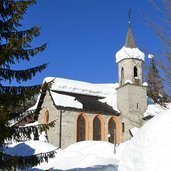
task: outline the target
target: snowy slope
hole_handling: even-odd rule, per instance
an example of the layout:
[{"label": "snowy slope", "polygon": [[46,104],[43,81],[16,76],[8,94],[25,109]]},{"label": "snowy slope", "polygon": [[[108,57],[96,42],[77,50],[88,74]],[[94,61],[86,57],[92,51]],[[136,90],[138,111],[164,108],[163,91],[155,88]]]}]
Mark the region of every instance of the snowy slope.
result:
[{"label": "snowy slope", "polygon": [[171,104],[170,103],[165,105],[167,106],[165,107],[158,104],[154,103],[155,104],[148,104],[148,106],[146,112],[144,113],[144,117],[149,116],[154,116],[159,114],[165,111],[170,108],[171,108]]},{"label": "snowy slope", "polygon": [[[77,143],[71,145],[65,149],[63,150],[57,150],[57,153],[55,157],[56,158],[50,159],[48,163],[44,162],[37,166],[38,167],[31,168],[28,170],[43,170],[52,168],[55,170],[82,170],[87,171],[94,170],[98,171],[99,170],[110,171],[110,170],[114,171],[117,170],[117,169],[122,151],[127,142],[124,143],[119,145],[116,149],[116,154],[114,154],[114,148],[113,144],[107,142],[99,141],[85,141]],[[12,147],[14,148],[9,147],[6,151],[7,154],[16,155],[21,155],[26,156],[39,153],[50,151],[51,151],[57,148],[48,143],[37,141],[31,141],[23,143],[15,144]]]},{"label": "snowy slope", "polygon": [[168,109],[157,115],[145,124],[136,134],[130,141],[125,148],[122,155],[119,168],[119,171],[171,171],[171,117],[171,109]]},{"label": "snowy slope", "polygon": [[9,148],[7,148],[5,152],[6,154],[22,156],[29,156],[34,154],[43,153],[57,149],[56,147],[46,142],[38,141],[26,141],[28,142],[16,143],[15,145],[15,143],[9,146]]}]

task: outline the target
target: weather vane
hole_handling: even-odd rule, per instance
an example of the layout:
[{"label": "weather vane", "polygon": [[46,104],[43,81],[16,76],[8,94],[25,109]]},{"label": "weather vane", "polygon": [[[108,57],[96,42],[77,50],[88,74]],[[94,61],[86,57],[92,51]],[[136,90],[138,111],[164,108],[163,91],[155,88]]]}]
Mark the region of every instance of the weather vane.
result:
[{"label": "weather vane", "polygon": [[128,16],[129,22],[130,24],[130,20],[132,9],[130,8],[128,12]]}]

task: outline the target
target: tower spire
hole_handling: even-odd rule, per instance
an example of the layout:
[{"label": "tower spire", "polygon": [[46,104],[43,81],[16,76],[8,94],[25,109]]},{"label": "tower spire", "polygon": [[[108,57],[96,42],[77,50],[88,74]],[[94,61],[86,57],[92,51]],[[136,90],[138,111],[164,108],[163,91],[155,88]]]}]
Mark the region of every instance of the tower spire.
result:
[{"label": "tower spire", "polygon": [[132,48],[136,48],[135,42],[134,39],[132,32],[131,25],[130,16],[131,18],[131,8],[128,13],[128,30],[126,39],[125,43],[125,47]]}]

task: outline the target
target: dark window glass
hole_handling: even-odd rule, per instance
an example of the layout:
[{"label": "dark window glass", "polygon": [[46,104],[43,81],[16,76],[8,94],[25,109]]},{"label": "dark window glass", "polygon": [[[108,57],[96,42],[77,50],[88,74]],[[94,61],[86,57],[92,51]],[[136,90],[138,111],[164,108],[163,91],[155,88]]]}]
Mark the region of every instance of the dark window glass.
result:
[{"label": "dark window glass", "polygon": [[77,141],[79,142],[80,141],[84,141],[85,140],[86,128],[86,123],[84,118],[81,114],[78,118],[77,123]]},{"label": "dark window glass", "polygon": [[123,122],[122,125],[122,132],[125,132],[125,126]]},{"label": "dark window glass", "polygon": [[[116,125],[113,119],[110,119],[109,124],[108,124],[108,131],[110,135],[110,137],[109,137],[109,142],[113,143],[114,142],[114,129],[116,130]],[[116,134],[116,131],[115,131],[115,134]],[[115,135],[115,136],[117,136]]]},{"label": "dark window glass", "polygon": [[124,68],[122,68],[121,71],[121,83],[123,83],[124,77]]},{"label": "dark window glass", "polygon": [[93,123],[93,140],[101,140],[101,123],[99,118],[97,117],[95,117]]},{"label": "dark window glass", "polygon": [[135,65],[134,70],[134,77],[138,77],[137,71],[137,67]]}]

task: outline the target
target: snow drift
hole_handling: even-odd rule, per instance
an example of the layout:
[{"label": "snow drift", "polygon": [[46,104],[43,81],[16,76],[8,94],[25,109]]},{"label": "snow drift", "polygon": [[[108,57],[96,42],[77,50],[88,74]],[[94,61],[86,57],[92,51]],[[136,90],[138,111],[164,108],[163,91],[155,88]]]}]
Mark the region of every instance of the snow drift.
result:
[{"label": "snow drift", "polygon": [[123,154],[121,158],[119,169],[119,171],[171,171],[171,163],[170,165],[171,159],[171,109],[167,109],[167,110],[158,115],[157,115],[144,125],[130,141],[127,145],[125,149],[123,150]]}]

